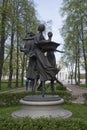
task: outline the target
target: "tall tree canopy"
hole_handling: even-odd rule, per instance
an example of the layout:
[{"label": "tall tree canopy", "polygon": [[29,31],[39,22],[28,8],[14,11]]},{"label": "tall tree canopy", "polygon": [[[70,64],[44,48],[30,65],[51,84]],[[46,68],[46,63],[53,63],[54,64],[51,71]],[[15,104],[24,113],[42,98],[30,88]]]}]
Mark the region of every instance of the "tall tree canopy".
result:
[{"label": "tall tree canopy", "polygon": [[[82,61],[85,70],[85,74],[86,86],[87,84],[87,0],[63,0],[63,7],[61,9],[63,17],[64,15],[65,21],[64,19],[64,24],[61,30],[61,33],[63,37],[65,42],[64,47],[64,49],[66,53],[66,58],[63,58],[68,62],[69,62],[75,66],[75,77],[76,79],[74,80],[78,79],[78,83],[80,82],[80,66]],[[78,74],[78,78],[77,77]]]},{"label": "tall tree canopy", "polygon": [[[15,75],[16,75],[16,88],[18,85],[18,80],[21,74],[21,73],[24,74],[24,73],[26,62],[24,62],[22,61],[26,58],[25,57],[22,53],[20,56],[19,48],[19,44],[24,43],[23,38],[27,32],[31,31],[36,32],[39,21],[40,22],[37,17],[35,7],[33,0],[2,0],[2,2],[0,4],[0,89],[1,87],[1,79],[2,75],[6,74],[7,76],[7,73],[9,77],[8,86],[11,87],[12,76]],[[23,72],[20,71],[24,70],[23,71]],[[21,75],[23,76],[25,75]],[[5,67],[6,66],[8,67]],[[22,79],[23,81],[23,78]]]}]

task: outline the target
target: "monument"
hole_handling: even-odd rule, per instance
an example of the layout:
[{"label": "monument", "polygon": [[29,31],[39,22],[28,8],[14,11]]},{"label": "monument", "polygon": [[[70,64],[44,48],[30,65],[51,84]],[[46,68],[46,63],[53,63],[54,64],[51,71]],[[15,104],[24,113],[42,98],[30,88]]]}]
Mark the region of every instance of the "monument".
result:
[{"label": "monument", "polygon": [[[46,40],[43,35],[43,30],[44,32],[45,28],[44,24],[40,24],[38,27],[38,29],[39,33],[35,35],[33,32],[29,32],[25,38],[23,39],[27,42],[26,43],[24,47],[20,46],[21,53],[22,52],[23,52],[29,57],[29,61],[28,66],[26,78],[31,81],[32,87],[32,95],[27,96],[20,100],[20,103],[24,105],[23,106],[21,110],[12,113],[13,118],[14,117],[28,117],[26,116],[33,118],[48,117],[52,117],[67,118],[71,117],[72,113],[70,111],[66,110],[63,109],[61,105],[64,101],[64,100],[57,95],[55,95],[55,91],[54,82],[55,81],[63,86],[63,84],[56,78],[56,74],[59,72],[59,68],[57,68],[56,63],[55,55],[54,52],[57,51],[58,51],[57,48],[60,44],[55,42],[51,40],[53,35],[52,32],[49,32],[48,35],[48,39]],[[45,87],[46,81],[50,81],[51,83],[50,87],[51,87],[52,94],[50,95],[46,95],[45,92]],[[36,90],[38,81],[39,79],[40,83],[39,86],[41,89],[42,94],[40,95],[36,95],[34,94]]]}]

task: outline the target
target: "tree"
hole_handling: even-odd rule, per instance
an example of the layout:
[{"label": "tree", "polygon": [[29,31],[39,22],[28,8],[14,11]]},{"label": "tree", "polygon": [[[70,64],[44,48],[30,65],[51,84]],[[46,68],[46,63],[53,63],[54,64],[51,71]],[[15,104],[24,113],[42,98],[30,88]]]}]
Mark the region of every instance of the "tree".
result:
[{"label": "tree", "polygon": [[4,58],[4,47],[6,38],[6,34],[5,30],[6,26],[6,10],[8,1],[4,0],[2,2],[2,6],[0,8],[0,13],[1,17],[0,15],[1,20],[0,24],[1,22],[0,31],[0,37],[1,35],[0,44],[0,90],[1,88],[1,81],[2,73]]},{"label": "tree", "polygon": [[[23,77],[20,76],[24,76],[25,67],[26,61],[25,63],[22,59],[21,61],[20,55],[23,55],[21,56],[25,57],[19,50],[19,44],[24,44],[23,38],[26,33],[32,30],[33,31],[36,33],[37,28],[38,24],[40,21],[37,19],[36,12],[33,1],[29,0],[3,0],[2,6],[0,8],[0,34],[1,38],[0,45],[0,85],[1,83],[1,77],[4,72],[8,74],[7,75],[9,74],[8,87],[11,87],[12,77],[12,76],[16,75],[16,87],[18,86],[18,82],[19,78],[21,79],[23,84]],[[4,70],[6,67],[6,65],[9,66],[8,72]],[[6,54],[4,53],[5,49],[8,45],[9,47],[6,49],[8,50]],[[8,42],[9,40],[9,43],[6,42],[6,37]],[[20,74],[21,71],[22,73],[22,75],[18,75]],[[21,70],[24,65],[24,67],[22,71]],[[3,64],[4,62],[4,66],[3,68]],[[0,87],[1,89],[1,84]],[[8,58],[5,58],[6,57]]]},{"label": "tree", "polygon": [[[76,75],[78,75],[78,83],[80,83],[80,62],[82,53],[83,53],[85,69],[86,77],[85,75],[86,83],[87,86],[87,59],[86,52],[87,48],[86,50],[85,46],[87,31],[86,27],[87,21],[86,17],[87,15],[87,1],[85,0],[84,1],[80,0],[77,1],[73,0],[63,0],[64,5],[63,6],[61,10],[62,10],[63,14],[63,15],[67,16],[65,18],[65,23],[62,29],[62,33],[65,41],[65,46],[64,44],[65,48],[64,49],[69,52],[69,51],[71,52],[72,51],[73,53],[71,54],[75,60],[74,64],[75,64],[76,68],[75,66],[75,81],[76,79]],[[70,55],[66,55],[69,60],[71,56]],[[71,46],[70,50],[69,49],[70,45]],[[84,49],[81,49],[82,48]]]}]

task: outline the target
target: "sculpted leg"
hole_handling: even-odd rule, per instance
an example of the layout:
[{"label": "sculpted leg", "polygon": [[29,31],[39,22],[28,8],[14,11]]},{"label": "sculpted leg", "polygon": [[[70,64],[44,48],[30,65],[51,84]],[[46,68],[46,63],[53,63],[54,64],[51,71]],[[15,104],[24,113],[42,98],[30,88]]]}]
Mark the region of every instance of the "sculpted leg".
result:
[{"label": "sculpted leg", "polygon": [[62,86],[63,87],[65,86],[55,77],[56,82]]},{"label": "sculpted leg", "polygon": [[42,97],[44,97],[45,93],[45,83],[46,82],[42,81]]},{"label": "sculpted leg", "polygon": [[32,94],[34,94],[36,89],[37,81],[37,79],[34,79],[30,82],[32,82]]},{"label": "sculpted leg", "polygon": [[55,91],[54,84],[54,80],[51,80],[51,91],[54,96]]}]

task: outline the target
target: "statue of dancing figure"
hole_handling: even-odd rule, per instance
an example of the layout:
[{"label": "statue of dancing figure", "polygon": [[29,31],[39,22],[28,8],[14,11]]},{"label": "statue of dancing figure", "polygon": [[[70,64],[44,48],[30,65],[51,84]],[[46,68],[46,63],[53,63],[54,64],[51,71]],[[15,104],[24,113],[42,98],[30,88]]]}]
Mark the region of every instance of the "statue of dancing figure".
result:
[{"label": "statue of dancing figure", "polygon": [[[59,71],[60,70],[56,67],[55,54],[54,56],[55,47],[54,49],[55,45],[56,47],[60,44],[54,43],[56,42],[51,42],[51,36],[52,38],[51,34],[52,35],[51,33],[48,34],[49,38],[49,40],[45,40],[44,36],[43,35],[43,31],[45,30],[45,26],[42,24],[41,23],[38,27],[38,29],[39,33],[36,35],[32,33],[29,34],[29,38],[24,40],[27,40],[27,42],[24,47],[24,48],[19,49],[26,54],[29,58],[29,62],[27,72],[27,76],[26,74],[27,79],[32,81],[33,86],[32,87],[32,91],[35,92],[35,89],[37,84],[38,78],[40,79],[42,92],[42,96],[44,97],[45,93],[45,81],[51,81],[51,88],[53,91],[54,93],[54,81],[56,77],[56,75]],[[44,52],[47,52],[47,56],[45,56]],[[50,58],[51,56],[52,58],[52,59]],[[53,46],[52,48],[51,46],[52,46]],[[50,46],[51,48],[50,50]],[[50,57],[49,55],[50,53]]]}]

